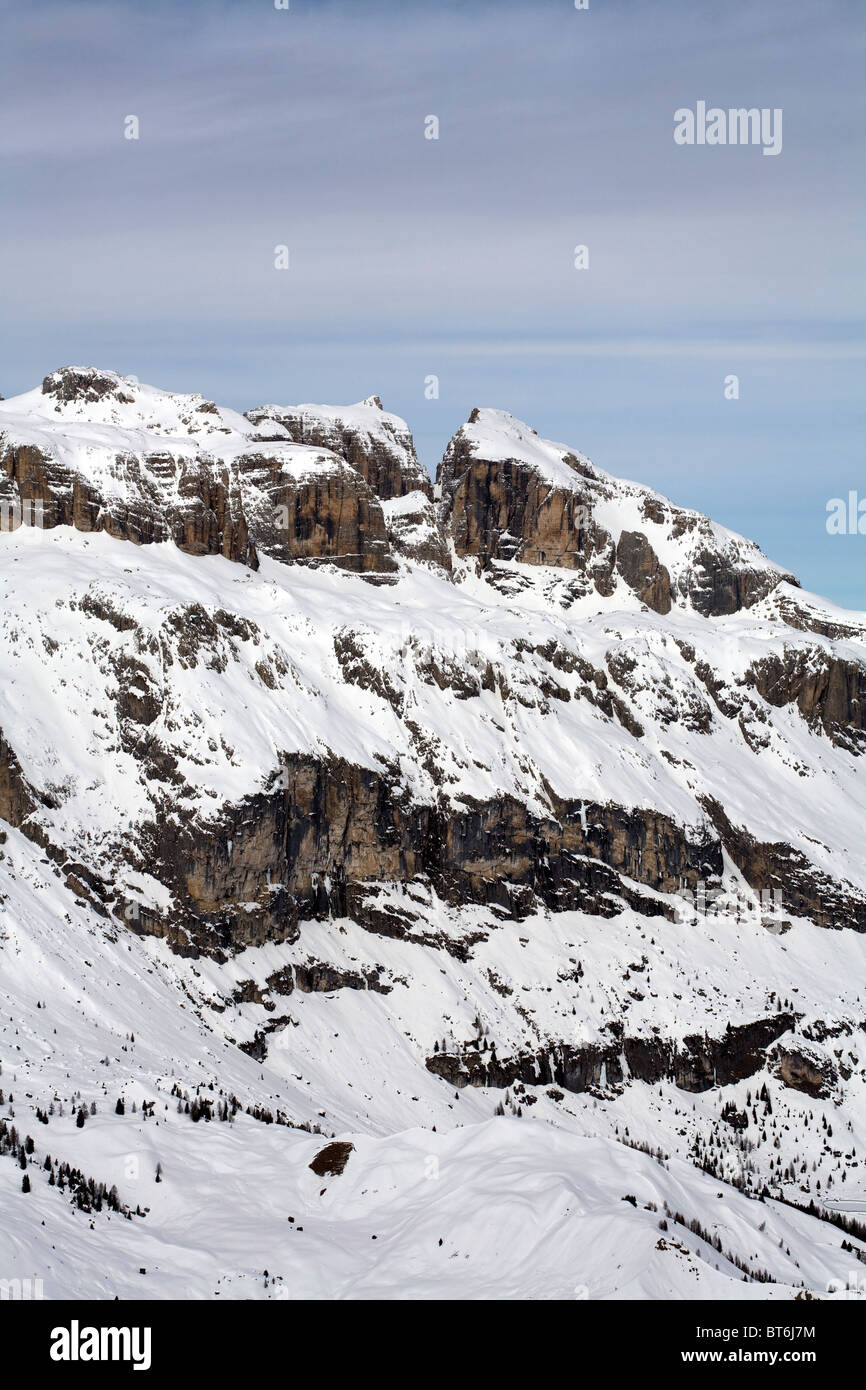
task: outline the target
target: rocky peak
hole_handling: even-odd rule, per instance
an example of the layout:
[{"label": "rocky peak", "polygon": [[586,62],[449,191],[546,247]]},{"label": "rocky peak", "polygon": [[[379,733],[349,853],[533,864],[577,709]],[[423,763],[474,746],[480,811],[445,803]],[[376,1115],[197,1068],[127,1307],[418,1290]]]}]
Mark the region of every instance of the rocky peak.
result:
[{"label": "rocky peak", "polygon": [[760,601],[783,580],[796,585],[796,579],[765,557],[756,545],[694,511],[678,507],[647,487],[612,477],[569,447],[540,438],[535,430],[505,411],[476,408],[450,441],[437,474],[442,494],[443,522],[459,556],[476,557],[485,570],[511,561],[576,571],[576,592],[611,598],[620,586],[657,613],[667,613],[673,603],[692,607],[705,616],[731,613]]},{"label": "rocky peak", "polygon": [[133,376],[125,376],[110,370],[87,367],[65,366],[45,376],[40,390],[28,392],[6,402],[0,427],[12,428],[16,417],[25,417],[31,427],[38,424],[51,431],[57,444],[72,427],[75,441],[86,447],[112,442],[100,436],[100,426],[110,426],[126,433],[128,444],[135,445],[134,432],[144,432],[146,438],[157,435],[172,439],[203,441],[210,436],[210,446],[223,453],[222,445],[229,441],[239,445],[250,439],[288,439],[286,434],[273,427],[265,436],[239,413],[223,407],[197,393],[180,393],[146,385]]},{"label": "rocky peak", "polygon": [[64,402],[80,401],[91,403],[110,395],[124,403],[130,403],[132,398],[123,388],[125,380],[116,373],[91,367],[80,367],[68,366],[52,372],[42,380],[42,394],[53,396]]}]

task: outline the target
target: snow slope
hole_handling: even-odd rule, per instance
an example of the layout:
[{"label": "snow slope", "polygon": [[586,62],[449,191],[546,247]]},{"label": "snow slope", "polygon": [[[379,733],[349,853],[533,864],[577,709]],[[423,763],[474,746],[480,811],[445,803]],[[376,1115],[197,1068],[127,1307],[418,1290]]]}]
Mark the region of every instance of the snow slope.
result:
[{"label": "snow slope", "polygon": [[[494,1117],[471,1092],[458,1102],[459,1120],[440,1103],[436,1125],[406,1122],[396,1134],[355,1125],[340,1134],[354,1148],[341,1175],[318,1177],[308,1166],[326,1143],[324,1137],[238,1113],[231,1122],[194,1120],[178,1111],[173,1086],[188,1094],[241,1095],[254,1106],[286,1105],[300,1124],[331,1091],[397,1080],[370,1061],[384,1058],[369,1019],[364,1027],[368,1056],[317,1070],[313,1094],[304,1077],[257,1064],[226,1042],[215,1016],[207,1021],[193,1005],[197,971],[154,942],[110,931],[70,897],[27,841],[13,830],[4,846],[4,899],[0,913],[5,985],[16,1005],[2,1021],[4,1117],[36,1140],[28,1168],[33,1190],[23,1194],[18,1164],[0,1154],[0,1264],[5,1278],[40,1279],[47,1298],[430,1298],[791,1298],[802,1288],[840,1298],[856,1256],[842,1250],[840,1231],[777,1202],[756,1202],[676,1157],[659,1159],[618,1141],[599,1102],[562,1122],[552,1101],[541,1116]],[[46,1154],[118,1188],[120,1199],[145,1215],[82,1211],[46,1179]],[[97,1106],[80,1129],[72,1118],[71,1105]],[[45,1126],[33,1120],[35,1108],[54,1108]],[[154,1101],[153,1118],[141,1115],[144,1101]],[[118,1095],[125,1099],[125,1115],[114,1113]]]},{"label": "snow slope", "polygon": [[[866,1198],[866,1019],[861,686],[866,620],[800,591],[749,542],[593,465],[501,411],[479,411],[458,434],[468,460],[526,466],[554,493],[576,488],[613,544],[640,531],[673,579],[670,611],[648,607],[618,570],[603,592],[562,567],[459,554],[429,493],[411,486],[415,454],[407,426],[370,399],[355,407],[267,407],[244,416],[110,374],[72,368],[0,409],[6,444],[35,447],[108,495],[159,450],[215,470],[260,447],[294,478],[345,471],[378,498],[396,558],[385,585],[325,563],[312,569],[263,554],[256,570],[227,558],[60,525],[0,533],[0,981],[0,1122],[34,1139],[25,1194],[15,1154],[0,1151],[0,1278],[42,1277],[48,1296],[147,1297],[788,1298],[846,1283],[866,1242],[789,1204],[852,1210]],[[281,820],[285,770],[302,760],[336,790],[318,791],[307,820],[334,828],[359,787],[378,787],[375,816],[362,807],[302,892],[290,877],[308,841]],[[707,616],[690,600],[689,569],[704,554],[767,579],[751,606]],[[116,1190],[130,1212],[82,1210],[48,1180],[47,1154]],[[447,867],[383,872],[392,836],[436,840],[437,860],[407,840],[402,860]],[[308,1164],[334,1136],[353,1145],[343,1173],[318,1178]],[[154,506],[171,506],[174,486],[157,468],[150,481]],[[297,442],[297,421],[330,442]]]}]

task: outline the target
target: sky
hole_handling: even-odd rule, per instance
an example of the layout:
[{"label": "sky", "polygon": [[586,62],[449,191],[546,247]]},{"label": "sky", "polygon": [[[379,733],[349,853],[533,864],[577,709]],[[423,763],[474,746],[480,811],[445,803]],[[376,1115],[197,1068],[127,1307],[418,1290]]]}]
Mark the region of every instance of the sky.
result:
[{"label": "sky", "polygon": [[[422,460],[433,472],[449,438],[476,405],[504,408],[616,474],[637,479],[753,538],[811,590],[866,610],[866,535],[828,535],[827,502],[855,490],[865,501],[864,96],[866,9],[859,0],[732,0],[724,5],[642,0],[536,0],[532,3],[356,3],[185,0],[185,4],[0,0],[0,170],[5,215],[0,223],[0,394],[27,391],[56,367],[72,363],[110,367],[166,389],[197,391],[239,410],[266,403],[347,403],[374,394],[411,424]],[[675,144],[675,110],[706,106],[782,110],[782,152],[767,157],[760,146]],[[588,266],[575,268],[575,247],[588,247]],[[727,377],[738,377],[738,399],[725,398]],[[278,246],[288,247],[288,269],[275,268]],[[435,115],[439,139],[424,138]]]}]

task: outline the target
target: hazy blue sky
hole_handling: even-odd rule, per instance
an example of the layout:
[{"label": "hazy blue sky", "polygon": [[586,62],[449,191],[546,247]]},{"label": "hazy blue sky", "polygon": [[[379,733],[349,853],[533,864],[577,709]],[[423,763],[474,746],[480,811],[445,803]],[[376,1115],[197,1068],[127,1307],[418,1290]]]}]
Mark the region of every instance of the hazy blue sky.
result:
[{"label": "hazy blue sky", "polygon": [[[5,331],[0,359],[0,392],[13,395],[69,361],[113,367],[160,386],[200,391],[241,409],[265,402],[354,401],[374,392],[412,424],[423,459],[433,469],[449,436],[476,404],[505,407],[614,472],[640,479],[752,536],[811,588],[866,609],[866,536],[827,536],[826,500],[866,486],[864,462],[864,90],[866,9],[861,0],[738,0],[722,5],[683,0],[591,0],[588,12],[565,0],[546,3],[303,3],[279,12],[270,0],[239,2],[0,3],[0,135],[4,215],[0,229],[0,295]],[[783,108],[783,152],[767,158],[758,147],[680,147],[673,142],[674,110],[696,105]],[[726,374],[740,376],[740,400],[724,400]],[[274,270],[275,245],[290,247],[290,270]],[[424,116],[439,117],[440,140],[424,139]],[[589,245],[589,270],[574,270],[577,243]],[[140,140],[124,139],[125,116],[139,117]],[[440,399],[424,399],[427,375],[439,376]]]}]

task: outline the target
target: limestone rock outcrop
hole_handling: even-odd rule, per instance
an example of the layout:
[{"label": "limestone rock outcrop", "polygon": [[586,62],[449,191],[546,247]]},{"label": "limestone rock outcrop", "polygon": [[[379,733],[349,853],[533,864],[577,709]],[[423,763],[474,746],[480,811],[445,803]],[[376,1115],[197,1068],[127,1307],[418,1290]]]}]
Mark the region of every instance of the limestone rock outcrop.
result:
[{"label": "limestone rock outcrop", "polygon": [[340,456],[363,477],[375,494],[382,500],[401,497],[418,490],[428,498],[432,497],[432,486],[428,475],[418,460],[412,435],[406,422],[399,417],[384,411],[379,396],[372,396],[357,404],[343,407],[306,404],[295,406],[266,405],[246,411],[246,418],[266,436],[268,430],[276,426],[281,432],[278,437],[290,439],[297,443],[325,449]]},{"label": "limestone rock outcrop", "polygon": [[261,431],[243,417],[196,396],[181,396],[147,387],[114,373],[88,368],[64,368],[45,378],[41,390],[4,402],[0,417],[0,506],[5,530],[24,523],[41,527],[70,526],[85,532],[100,532],[141,545],[170,541],[192,555],[218,555],[256,569],[260,552],[285,563],[329,563],[363,574],[389,574],[395,569],[380,501],[364,478],[346,460],[321,448],[296,444],[280,426]]},{"label": "limestone rock outcrop", "polygon": [[620,578],[638,600],[662,615],[669,611],[672,602],[691,607],[704,616],[717,616],[753,606],[784,581],[796,585],[795,578],[765,558],[755,544],[724,530],[696,512],[679,508],[649,489],[611,477],[569,448],[539,438],[535,431],[502,410],[476,409],[450,442],[439,469],[444,524],[459,556],[476,557],[483,566],[510,561],[578,571],[584,580],[583,591],[611,597]]}]

